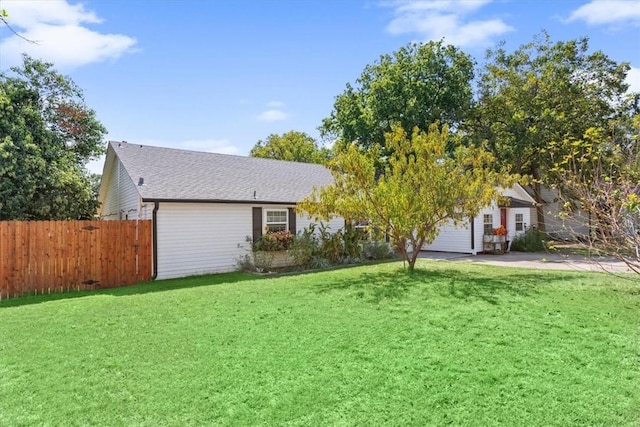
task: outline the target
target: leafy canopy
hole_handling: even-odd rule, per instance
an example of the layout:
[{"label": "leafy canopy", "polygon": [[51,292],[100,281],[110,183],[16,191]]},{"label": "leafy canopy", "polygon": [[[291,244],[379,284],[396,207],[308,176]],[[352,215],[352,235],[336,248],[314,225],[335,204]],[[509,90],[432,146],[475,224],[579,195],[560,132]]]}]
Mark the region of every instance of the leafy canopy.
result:
[{"label": "leafy canopy", "polygon": [[389,55],[382,55],[376,63],[367,65],[354,86],[347,84],[345,91],[336,98],[331,115],[324,120],[320,130],[322,136],[336,141],[340,147],[354,143],[365,148],[385,144],[385,133],[390,132],[393,124],[399,125],[409,135],[416,126],[421,129],[427,129],[436,121],[456,127],[467,115],[471,106],[472,96],[473,62],[471,57],[451,45],[445,45],[440,41],[421,44],[410,44]]},{"label": "leafy canopy", "polygon": [[[336,214],[350,221],[365,220],[372,227],[385,230],[406,261],[412,272],[420,248],[426,243],[431,243],[439,233],[439,227],[446,223],[465,224],[481,210],[500,197],[497,185],[512,186],[516,178],[502,172],[497,172],[488,166],[494,161],[493,156],[481,148],[463,146],[457,142],[452,154],[448,149],[451,139],[446,124],[439,130],[439,123],[430,126],[426,133],[415,127],[410,135],[400,126],[393,126],[391,131],[385,135],[385,143],[390,152],[383,173],[379,173],[377,163],[383,147],[377,144],[365,151],[353,144],[340,151],[329,164],[334,178],[334,184],[316,190],[298,206],[303,211],[325,218]],[[410,254],[409,248],[417,249]]]},{"label": "leafy canopy", "polygon": [[[553,43],[546,32],[542,32],[531,42],[523,45],[510,54],[506,52],[503,45],[487,52],[487,61],[480,74],[478,85],[479,96],[474,113],[476,118],[467,122],[463,127],[477,144],[484,143],[496,158],[496,166],[507,167],[511,172],[530,176],[533,182],[534,196],[538,202],[543,202],[541,195],[541,182],[551,186],[555,179],[549,172],[554,165],[547,146],[553,141],[561,141],[567,138],[580,138],[589,127],[605,127],[608,120],[614,116],[623,103],[628,86],[624,81],[630,65],[624,63],[618,64],[602,52],[589,53],[588,38]],[[540,206],[538,213],[540,228],[544,231],[544,211]]]},{"label": "leafy canopy", "polygon": [[618,64],[601,52],[588,53],[588,38],[552,43],[548,34],[544,32],[509,55],[502,46],[488,52],[486,64],[480,76],[476,120],[470,123],[476,141],[487,141],[487,146],[501,164],[507,166],[515,173],[527,174],[537,177],[551,166],[553,162],[545,149],[550,141],[559,141],[567,137],[580,138],[589,127],[603,127],[622,103],[629,86],[624,82],[630,66],[626,63]]},{"label": "leafy canopy", "polygon": [[250,156],[307,163],[317,163],[322,164],[326,162],[330,156],[330,151],[326,148],[318,146],[317,141],[305,133],[296,131],[290,131],[281,135],[273,134],[269,135],[265,141],[259,140],[250,151]]},{"label": "leafy canopy", "polygon": [[92,218],[97,207],[97,198],[88,173],[84,168],[87,161],[100,155],[104,149],[102,141],[105,129],[95,116],[94,112],[85,105],[80,88],[70,79],[55,72],[52,64],[33,59],[25,54],[22,68],[11,68],[12,74],[0,74],[0,220],[55,220]]}]

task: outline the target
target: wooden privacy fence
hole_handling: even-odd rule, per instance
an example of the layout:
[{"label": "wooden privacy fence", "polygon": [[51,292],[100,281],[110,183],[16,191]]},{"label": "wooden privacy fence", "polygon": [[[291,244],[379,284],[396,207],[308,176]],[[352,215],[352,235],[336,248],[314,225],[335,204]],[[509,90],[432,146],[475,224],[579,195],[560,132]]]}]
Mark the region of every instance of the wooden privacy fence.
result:
[{"label": "wooden privacy fence", "polygon": [[0,221],[0,299],[32,293],[43,293],[63,291],[73,289],[91,289],[123,286],[149,280],[152,273],[152,225],[150,220],[134,221]]}]

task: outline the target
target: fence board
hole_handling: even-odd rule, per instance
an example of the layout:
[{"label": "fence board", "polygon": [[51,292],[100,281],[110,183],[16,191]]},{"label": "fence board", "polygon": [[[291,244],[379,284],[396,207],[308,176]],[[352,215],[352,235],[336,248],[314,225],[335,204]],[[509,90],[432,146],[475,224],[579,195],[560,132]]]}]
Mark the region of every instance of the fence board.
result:
[{"label": "fence board", "polygon": [[0,299],[8,298],[30,293],[54,292],[72,289],[91,289],[124,286],[150,280],[152,272],[152,226],[149,220],[135,221],[0,221]]}]

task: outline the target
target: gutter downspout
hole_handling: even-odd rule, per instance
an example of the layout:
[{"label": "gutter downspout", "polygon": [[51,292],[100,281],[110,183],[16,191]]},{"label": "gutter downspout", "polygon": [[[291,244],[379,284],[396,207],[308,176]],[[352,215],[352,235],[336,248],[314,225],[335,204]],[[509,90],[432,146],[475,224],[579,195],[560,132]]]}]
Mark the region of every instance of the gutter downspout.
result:
[{"label": "gutter downspout", "polygon": [[475,217],[471,217],[470,219],[471,239],[471,245],[472,255],[476,255],[478,253],[475,249]]},{"label": "gutter downspout", "polygon": [[157,258],[157,212],[159,208],[159,202],[155,200],[154,204],[154,208],[152,212],[152,255],[153,271],[152,275],[151,280],[156,280],[158,273]]}]

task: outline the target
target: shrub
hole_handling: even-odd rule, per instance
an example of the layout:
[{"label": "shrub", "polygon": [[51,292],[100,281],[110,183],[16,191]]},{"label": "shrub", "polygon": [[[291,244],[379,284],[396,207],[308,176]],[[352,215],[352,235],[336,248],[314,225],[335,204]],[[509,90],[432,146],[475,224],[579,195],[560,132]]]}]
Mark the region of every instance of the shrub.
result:
[{"label": "shrub", "polygon": [[256,271],[261,272],[266,272],[270,271],[273,265],[275,256],[274,251],[258,251],[253,253],[253,261]]},{"label": "shrub", "polygon": [[244,254],[238,258],[236,263],[237,263],[238,270],[244,272],[253,272],[257,269],[256,268],[254,264],[252,256],[249,254]]},{"label": "shrub", "polygon": [[291,250],[292,255],[298,265],[309,267],[313,258],[318,255],[320,251],[318,240],[314,233],[315,229],[314,225],[312,223],[309,229],[304,229],[295,236]]},{"label": "shrub", "polygon": [[514,238],[511,243],[510,249],[514,251],[527,252],[535,252],[542,251],[547,249],[547,242],[549,239],[548,235],[534,227],[530,227],[522,234]]},{"label": "shrub", "polygon": [[397,258],[398,256],[397,252],[392,249],[389,244],[383,241],[371,241],[364,243],[364,254],[367,259],[376,260],[381,260]]},{"label": "shrub", "polygon": [[284,231],[268,232],[262,235],[257,241],[253,242],[253,251],[277,251],[288,250],[293,246],[294,236],[289,230],[282,230]]}]

